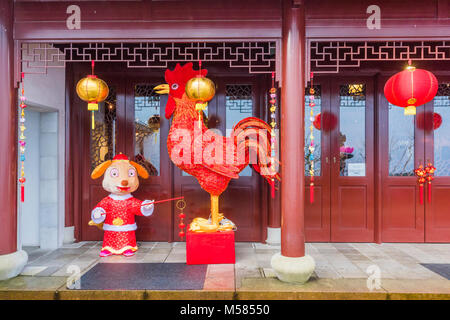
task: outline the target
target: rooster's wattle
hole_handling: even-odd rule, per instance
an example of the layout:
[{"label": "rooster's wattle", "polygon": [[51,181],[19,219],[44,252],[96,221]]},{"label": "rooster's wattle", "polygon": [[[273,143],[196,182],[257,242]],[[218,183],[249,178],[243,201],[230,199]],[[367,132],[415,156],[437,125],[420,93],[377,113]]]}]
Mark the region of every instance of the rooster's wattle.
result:
[{"label": "rooster's wattle", "polygon": [[270,158],[270,137],[271,127],[263,120],[253,117],[245,118],[235,125],[230,136],[225,137],[207,128],[203,121],[199,121],[199,117],[195,107],[196,102],[189,99],[185,92],[186,83],[192,78],[199,76],[206,76],[208,70],[204,69],[194,71],[192,62],[181,66],[177,64],[174,70],[166,70],[165,75],[166,83],[153,88],[157,93],[169,95],[167,104],[165,108],[165,115],[167,119],[173,117],[167,141],[169,156],[177,167],[196,178],[202,188],[211,195],[211,221],[197,217],[191,225],[190,230],[208,232],[227,229],[226,225],[221,222],[223,215],[219,213],[219,196],[227,187],[231,179],[239,179],[239,173],[250,163],[250,151],[257,152],[256,163],[252,164],[253,168],[263,176],[272,186],[275,178],[279,180],[279,174],[272,170]]}]

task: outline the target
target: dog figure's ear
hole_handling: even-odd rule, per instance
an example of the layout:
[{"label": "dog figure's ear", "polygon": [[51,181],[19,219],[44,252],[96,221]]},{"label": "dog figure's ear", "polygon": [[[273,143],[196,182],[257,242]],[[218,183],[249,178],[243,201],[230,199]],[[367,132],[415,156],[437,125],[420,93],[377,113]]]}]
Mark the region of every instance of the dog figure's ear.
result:
[{"label": "dog figure's ear", "polygon": [[133,161],[129,161],[132,166],[137,170],[138,175],[144,179],[147,179],[149,177],[149,173],[148,172],[144,167]]},{"label": "dog figure's ear", "polygon": [[109,160],[102,163],[95,168],[91,174],[91,178],[94,179],[96,179],[102,176],[110,165],[113,163],[111,162],[113,161]]}]

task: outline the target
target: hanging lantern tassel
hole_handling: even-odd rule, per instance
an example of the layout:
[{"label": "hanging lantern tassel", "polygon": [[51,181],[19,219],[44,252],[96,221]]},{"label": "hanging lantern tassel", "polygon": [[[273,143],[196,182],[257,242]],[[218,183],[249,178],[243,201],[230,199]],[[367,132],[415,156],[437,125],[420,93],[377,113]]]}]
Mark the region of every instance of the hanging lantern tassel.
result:
[{"label": "hanging lantern tassel", "polygon": [[419,184],[420,200],[420,204],[423,204],[423,197],[424,199],[423,190],[424,184],[422,183]]},{"label": "hanging lantern tassel", "polygon": [[96,129],[95,128],[95,111],[98,111],[98,103],[95,101],[88,103],[88,110],[91,111],[92,126],[92,130]]},{"label": "hanging lantern tassel", "polygon": [[433,176],[436,169],[431,163],[428,163],[426,168],[425,169],[426,175],[427,173],[426,179],[428,182],[428,203],[431,203],[431,186],[433,179],[434,181],[434,176]]}]

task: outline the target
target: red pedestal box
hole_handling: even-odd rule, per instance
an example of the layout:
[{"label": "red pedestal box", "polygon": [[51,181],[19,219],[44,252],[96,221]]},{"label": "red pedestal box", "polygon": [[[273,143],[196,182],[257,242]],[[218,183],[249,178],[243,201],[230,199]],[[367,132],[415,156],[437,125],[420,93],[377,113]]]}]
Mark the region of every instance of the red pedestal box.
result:
[{"label": "red pedestal box", "polygon": [[186,235],[186,259],[188,265],[199,264],[235,264],[235,252],[234,231],[207,233],[199,233],[188,231]]}]

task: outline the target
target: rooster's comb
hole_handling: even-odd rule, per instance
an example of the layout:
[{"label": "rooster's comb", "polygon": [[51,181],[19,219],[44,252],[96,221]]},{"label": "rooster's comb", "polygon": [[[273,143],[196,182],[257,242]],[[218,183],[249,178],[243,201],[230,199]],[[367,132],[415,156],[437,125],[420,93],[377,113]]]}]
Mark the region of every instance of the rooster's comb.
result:
[{"label": "rooster's comb", "polygon": [[193,64],[194,63],[190,62],[182,66],[179,65],[181,64],[176,64],[175,68],[172,70],[167,69],[165,73],[165,79],[167,83],[172,83],[176,82],[180,83],[187,83],[188,80],[199,75],[206,76],[208,71],[205,69],[197,70],[193,70]]}]

